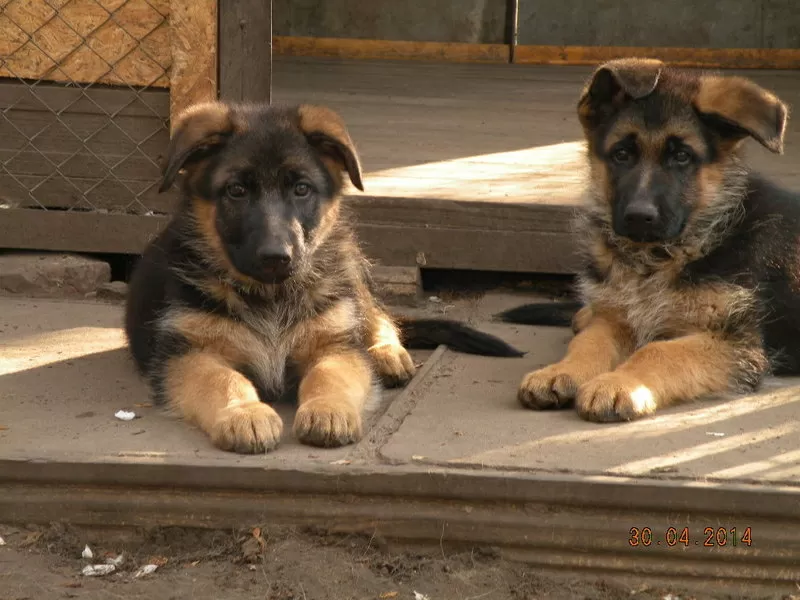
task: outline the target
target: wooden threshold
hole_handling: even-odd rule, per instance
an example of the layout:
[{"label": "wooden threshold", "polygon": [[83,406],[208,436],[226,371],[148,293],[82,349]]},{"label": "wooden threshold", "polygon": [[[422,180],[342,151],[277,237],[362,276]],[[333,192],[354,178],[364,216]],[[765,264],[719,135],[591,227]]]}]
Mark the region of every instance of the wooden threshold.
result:
[{"label": "wooden threshold", "polygon": [[595,65],[616,58],[645,56],[658,58],[685,67],[736,69],[800,69],[800,49],[787,48],[722,48],[590,46],[524,45],[496,44],[422,42],[364,39],[275,36],[273,49],[276,56],[350,59],[439,61],[477,63],[503,63],[553,65]]},{"label": "wooden threshold", "polygon": [[297,56],[335,58],[385,60],[429,60],[455,62],[494,63],[508,63],[510,59],[510,46],[503,44],[484,44],[404,41],[360,39],[283,36],[274,36],[273,41],[273,51],[276,56]]},{"label": "wooden threshold", "polygon": [[677,66],[693,68],[752,69],[784,70],[800,68],[800,49],[746,48],[706,48],[574,46],[520,45],[514,49],[514,64],[543,65],[596,65],[612,59],[630,57],[646,57],[657,58]]}]

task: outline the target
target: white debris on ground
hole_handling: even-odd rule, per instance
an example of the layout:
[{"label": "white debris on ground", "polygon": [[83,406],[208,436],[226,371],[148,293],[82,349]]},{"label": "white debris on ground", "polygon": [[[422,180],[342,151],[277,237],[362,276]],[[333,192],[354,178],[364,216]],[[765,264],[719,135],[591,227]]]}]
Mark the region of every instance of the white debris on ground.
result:
[{"label": "white debris on ground", "polygon": [[427,596],[416,591],[414,591],[414,600],[429,600],[431,599]]},{"label": "white debris on ground", "polygon": [[130,421],[136,418],[136,414],[134,412],[130,411],[118,410],[114,416],[118,419],[124,421]]},{"label": "white debris on ground", "polygon": [[97,564],[93,565],[88,565],[82,569],[82,574],[87,577],[98,576],[104,576],[114,572],[116,570],[116,566],[112,564]]},{"label": "white debris on ground", "polygon": [[135,573],[134,578],[138,578],[149,575],[153,573],[158,569],[158,565],[154,564],[147,564],[142,567]]},{"label": "white debris on ground", "polygon": [[706,436],[707,435],[715,437],[723,437],[727,434],[720,432],[706,432]]},{"label": "white debris on ground", "polygon": [[94,556],[92,551],[88,545],[86,545],[81,555],[83,559],[91,560]]},{"label": "white debris on ground", "polygon": [[121,554],[116,557],[110,557],[106,559],[106,564],[109,565],[113,565],[114,567],[118,567],[122,565],[124,561],[124,554]]},{"label": "white debris on ground", "polygon": [[6,544],[5,540],[0,536],[0,546],[5,546]]}]

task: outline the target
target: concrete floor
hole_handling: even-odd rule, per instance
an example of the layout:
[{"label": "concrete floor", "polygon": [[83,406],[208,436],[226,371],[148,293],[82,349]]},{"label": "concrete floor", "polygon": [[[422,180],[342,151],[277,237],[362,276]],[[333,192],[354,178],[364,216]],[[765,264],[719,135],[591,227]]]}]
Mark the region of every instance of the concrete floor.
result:
[{"label": "concrete floor", "polygon": [[[398,430],[372,446],[378,457],[367,457],[359,446],[332,450],[313,449],[294,442],[287,426],[283,446],[267,456],[249,457],[216,451],[200,432],[150,404],[145,386],[135,373],[121,331],[121,307],[107,304],[0,298],[0,395],[4,404],[0,419],[0,459],[44,459],[56,457],[78,461],[124,461],[274,465],[312,466],[354,457],[385,459],[392,463],[412,462],[462,468],[487,467],[514,470],[599,475],[646,476],[730,481],[800,483],[800,381],[771,379],[760,393],[751,396],[705,400],[666,410],[651,419],[625,424],[594,424],[581,421],[571,410],[538,412],[522,409],[515,400],[516,385],[528,369],[557,360],[571,335],[563,329],[519,327],[485,321],[492,312],[522,301],[519,297],[494,294],[479,301],[453,306],[447,315],[470,319],[529,353],[521,359],[496,359],[445,352],[416,380],[413,401]],[[398,392],[386,392],[383,403],[369,418],[370,427],[391,405]],[[133,410],[138,418],[127,423],[113,417],[117,410]],[[280,406],[280,412],[289,423],[294,407]],[[418,362],[431,353],[417,353]]]},{"label": "concrete floor", "polygon": [[[24,522],[52,519],[70,506],[72,517],[93,524],[231,524],[254,515],[341,523],[356,529],[383,523],[387,537],[445,540],[457,542],[507,544],[514,556],[540,565],[645,572],[666,576],[672,572],[763,582],[800,580],[800,503],[799,380],[770,380],[760,393],[745,397],[699,401],[636,423],[599,425],[583,422],[571,411],[535,412],[522,409],[515,401],[516,385],[527,370],[559,358],[569,338],[568,330],[520,327],[490,322],[491,313],[531,299],[495,293],[478,300],[430,304],[419,311],[466,319],[529,352],[523,359],[495,359],[456,354],[442,349],[415,356],[424,365],[407,390],[388,395],[368,420],[372,428],[359,445],[327,451],[296,444],[288,430],[285,443],[269,455],[243,456],[214,450],[204,435],[150,404],[145,387],[136,375],[123,343],[121,307],[102,303],[0,298],[0,481],[16,483],[0,496],[0,511]],[[668,527],[701,523],[729,527],[758,526],[761,563],[749,566],[750,548],[725,549],[725,559],[677,552],[633,556],[626,542],[629,528],[649,522]],[[124,423],[113,416],[117,410],[133,410],[140,418]],[[200,489],[168,495],[171,486]],[[291,418],[292,406],[280,407],[287,423]],[[128,484],[124,494],[111,488]],[[162,489],[153,497],[146,487]]]}]

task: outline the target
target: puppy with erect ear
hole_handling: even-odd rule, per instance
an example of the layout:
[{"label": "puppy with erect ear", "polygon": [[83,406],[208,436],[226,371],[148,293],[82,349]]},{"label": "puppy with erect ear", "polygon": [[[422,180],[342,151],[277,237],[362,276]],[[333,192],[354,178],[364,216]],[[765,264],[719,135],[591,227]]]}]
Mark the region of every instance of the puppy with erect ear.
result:
[{"label": "puppy with erect ear", "polygon": [[519,352],[499,339],[455,322],[443,320],[394,320],[382,309],[370,290],[369,268],[339,200],[347,182],[363,191],[363,175],[356,147],[341,117],[326,107],[306,105],[282,108],[212,102],[190,108],[176,120],[163,171],[162,190],[179,185],[181,205],[165,231],[148,246],[133,276],[126,311],[126,333],[134,361],[150,385],[153,396],[202,429],[218,448],[245,453],[267,452],[279,445],[284,425],[270,403],[296,387],[298,408],[292,428],[299,441],[316,446],[342,446],[362,437],[362,411],[379,393],[380,384],[403,385],[414,375],[415,366],[400,338],[410,347],[434,347],[444,343],[456,350],[492,356],[520,356]]},{"label": "puppy with erect ear", "polygon": [[800,373],[800,222],[800,198],[748,169],[743,157],[744,141],[750,138],[774,154],[782,153],[788,113],[786,105],[773,93],[748,79],[677,69],[656,59],[616,59],[597,68],[580,94],[576,112],[585,132],[590,179],[585,210],[580,220],[578,238],[584,265],[578,279],[579,304],[526,305],[499,315],[504,320],[523,324],[571,325],[576,333],[562,361],[527,374],[519,387],[519,399],[524,406],[540,410],[574,405],[583,418],[594,421],[632,420],[652,414],[661,407],[709,395],[756,388],[767,373]]}]

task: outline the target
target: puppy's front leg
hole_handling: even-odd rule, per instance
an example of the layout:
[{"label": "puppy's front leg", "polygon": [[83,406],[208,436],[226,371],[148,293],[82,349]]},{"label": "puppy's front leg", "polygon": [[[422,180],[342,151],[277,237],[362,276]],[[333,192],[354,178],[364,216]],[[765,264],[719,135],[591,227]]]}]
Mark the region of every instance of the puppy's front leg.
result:
[{"label": "puppy's front leg", "polygon": [[757,336],[745,343],[730,341],[707,331],[665,341],[652,342],[636,352],[615,371],[598,376],[579,388],[576,400],[576,407],[580,415],[587,420],[603,422],[636,419],[653,413],[659,408],[678,402],[727,391],[737,387],[755,387],[768,369],[768,361]]},{"label": "puppy's front leg", "polygon": [[242,453],[261,453],[274,449],[280,441],[283,425],[279,415],[268,405],[261,402],[253,385],[246,377],[231,367],[224,358],[206,351],[195,351],[172,359],[168,362],[163,381],[163,387],[170,405],[183,416],[203,430],[217,447]]},{"label": "puppy's front leg", "polygon": [[565,357],[559,362],[529,373],[523,378],[518,391],[518,399],[526,407],[536,409],[561,408],[568,405],[574,400],[580,386],[597,376],[613,369],[632,352],[634,341],[628,328],[615,314],[595,311],[587,307],[578,312],[574,319],[575,337],[571,340]]},{"label": "puppy's front leg", "polygon": [[395,387],[405,385],[413,376],[416,370],[413,360],[407,350],[403,347],[394,321],[382,310],[373,304],[367,312],[367,347],[376,369],[386,387]]},{"label": "puppy's front leg", "polygon": [[337,447],[360,440],[362,433],[362,411],[375,389],[372,370],[367,356],[357,350],[334,347],[323,351],[305,367],[298,391],[298,408],[294,423],[294,433],[301,442],[314,446]]}]

